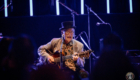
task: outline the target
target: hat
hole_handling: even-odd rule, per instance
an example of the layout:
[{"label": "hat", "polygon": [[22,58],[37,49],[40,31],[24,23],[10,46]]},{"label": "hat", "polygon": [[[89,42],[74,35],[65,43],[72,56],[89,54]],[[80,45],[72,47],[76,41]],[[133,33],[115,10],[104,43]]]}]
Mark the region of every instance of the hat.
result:
[{"label": "hat", "polygon": [[61,28],[58,29],[61,30],[70,28],[74,28],[75,30],[76,26],[73,26],[73,21],[66,21],[61,23]]}]

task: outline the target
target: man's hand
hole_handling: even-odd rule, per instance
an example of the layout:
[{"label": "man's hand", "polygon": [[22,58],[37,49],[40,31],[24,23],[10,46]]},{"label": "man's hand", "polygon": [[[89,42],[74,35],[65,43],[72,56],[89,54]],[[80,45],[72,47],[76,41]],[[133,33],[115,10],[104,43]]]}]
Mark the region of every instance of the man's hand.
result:
[{"label": "man's hand", "polygon": [[52,56],[48,56],[48,62],[50,63],[54,62],[54,58]]},{"label": "man's hand", "polygon": [[80,57],[78,57],[76,51],[73,56],[73,60],[76,61],[78,61],[76,60]]}]

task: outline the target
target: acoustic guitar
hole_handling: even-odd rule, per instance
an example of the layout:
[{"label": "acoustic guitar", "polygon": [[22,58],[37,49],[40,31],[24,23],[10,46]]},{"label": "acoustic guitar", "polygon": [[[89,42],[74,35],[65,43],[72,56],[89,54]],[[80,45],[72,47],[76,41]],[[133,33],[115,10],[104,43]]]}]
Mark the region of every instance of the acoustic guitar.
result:
[{"label": "acoustic guitar", "polygon": [[[85,57],[83,58],[88,59],[89,59],[89,57],[91,53],[91,52],[95,52],[91,50],[87,50],[82,52],[81,52],[77,54],[74,56],[77,56],[81,58]],[[59,52],[55,52],[54,54],[50,51],[48,50],[47,52],[51,54],[51,56],[53,56],[54,60],[55,63],[60,62],[60,53]],[[64,56],[64,53],[62,53],[62,61],[65,61],[67,59],[72,59],[72,58],[74,55],[70,55]],[[52,55],[52,54],[53,54],[53,55]]]},{"label": "acoustic guitar", "polygon": [[[53,55],[54,61],[55,62],[51,63],[51,64],[55,64],[59,66],[58,64],[60,63],[60,54],[57,50],[55,53],[51,53],[53,52],[49,50],[46,50],[48,54],[49,53],[52,57]],[[85,57],[83,58],[88,59],[89,59],[89,57],[91,53],[91,52],[95,52],[91,50],[88,50],[81,52],[75,55],[81,58]],[[38,67],[42,65],[50,64],[48,61],[43,62],[45,61],[41,61],[41,57],[40,56],[36,64],[37,68]],[[65,56],[63,52],[62,55],[62,59],[63,63],[66,59],[72,59],[74,55],[69,55]]]}]

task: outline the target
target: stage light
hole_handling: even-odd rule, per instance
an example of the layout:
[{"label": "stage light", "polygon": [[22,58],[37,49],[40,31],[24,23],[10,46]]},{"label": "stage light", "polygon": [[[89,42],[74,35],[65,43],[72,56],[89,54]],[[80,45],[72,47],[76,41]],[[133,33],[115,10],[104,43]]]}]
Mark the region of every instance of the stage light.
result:
[{"label": "stage light", "polygon": [[60,15],[59,4],[59,0],[56,0],[56,15]]},{"label": "stage light", "polygon": [[81,0],[81,14],[84,14],[84,0]]},{"label": "stage light", "polygon": [[5,16],[6,17],[8,17],[8,10],[7,5],[8,7],[7,2],[7,0],[4,0],[4,6],[5,10],[4,8]]},{"label": "stage light", "polygon": [[130,5],[130,13],[134,13],[133,12],[132,0],[129,0],[129,5],[130,3],[129,7]]},{"label": "stage light", "polygon": [[29,4],[30,2],[30,16],[33,16],[33,0],[30,0]]},{"label": "stage light", "polygon": [[110,9],[109,0],[107,0],[107,13],[109,14],[110,13]]}]

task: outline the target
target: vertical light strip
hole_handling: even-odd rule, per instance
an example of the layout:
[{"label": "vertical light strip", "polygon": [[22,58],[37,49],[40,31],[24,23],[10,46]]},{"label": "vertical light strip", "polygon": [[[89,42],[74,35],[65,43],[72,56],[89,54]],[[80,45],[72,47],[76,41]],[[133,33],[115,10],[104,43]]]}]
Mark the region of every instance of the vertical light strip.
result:
[{"label": "vertical light strip", "polygon": [[8,11],[7,4],[7,0],[4,0],[4,6],[5,10],[4,8],[5,16],[6,17],[8,17]]},{"label": "vertical light strip", "polygon": [[110,7],[109,0],[107,0],[107,11],[108,15],[110,12]]},{"label": "vertical light strip", "polygon": [[60,15],[59,6],[59,0],[56,0],[56,15]]},{"label": "vertical light strip", "polygon": [[130,3],[129,7],[130,5],[130,13],[134,13],[133,12],[132,0],[129,0],[129,5]]},{"label": "vertical light strip", "polygon": [[30,16],[33,16],[33,0],[30,0],[29,4],[30,2]]},{"label": "vertical light strip", "polygon": [[84,14],[84,0],[81,0],[81,14]]}]

